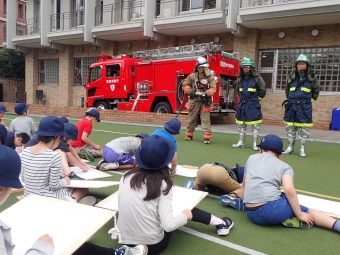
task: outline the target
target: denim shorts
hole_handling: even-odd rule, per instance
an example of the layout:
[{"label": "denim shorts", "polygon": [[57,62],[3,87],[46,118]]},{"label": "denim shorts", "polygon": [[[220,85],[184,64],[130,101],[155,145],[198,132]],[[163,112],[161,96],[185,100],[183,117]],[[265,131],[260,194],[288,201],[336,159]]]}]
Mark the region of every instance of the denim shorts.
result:
[{"label": "denim shorts", "polygon": [[[280,224],[287,219],[291,217],[295,216],[293,211],[284,193],[281,193],[281,197],[277,200],[268,202],[262,206],[258,209],[253,211],[246,211],[247,217],[254,223],[264,226]],[[309,209],[307,207],[300,205],[301,211],[308,213]]]},{"label": "denim shorts", "polygon": [[103,150],[103,154],[102,157],[104,160],[105,161],[109,163],[116,162],[117,162],[121,165],[132,165],[134,162],[134,158],[129,154],[119,154],[110,148],[105,146]]}]

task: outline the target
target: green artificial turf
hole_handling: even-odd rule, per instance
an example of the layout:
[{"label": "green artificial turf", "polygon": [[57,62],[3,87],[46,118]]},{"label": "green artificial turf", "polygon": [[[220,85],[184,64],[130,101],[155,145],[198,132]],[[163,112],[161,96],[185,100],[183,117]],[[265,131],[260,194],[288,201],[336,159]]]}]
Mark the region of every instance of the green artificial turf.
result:
[{"label": "green artificial turf", "polygon": [[[196,207],[210,212],[219,217],[229,216],[234,222],[234,226],[227,237],[218,237],[215,228],[190,221],[185,227],[238,246],[234,249],[178,230],[174,231],[169,247],[163,254],[210,254],[214,255],[229,254],[239,254],[250,253],[245,250],[241,253],[238,249],[243,247],[267,254],[339,254],[339,234],[316,226],[309,230],[292,229],[279,226],[261,227],[250,222],[244,212],[239,212],[230,207],[225,207],[220,204],[217,198],[207,197]],[[291,165],[295,172],[295,188],[302,194],[309,192],[317,193],[320,197],[329,196],[332,200],[340,202],[338,185],[340,178],[339,164],[336,158],[340,144],[315,142],[308,142],[306,150],[308,157],[302,158],[297,154],[283,156],[282,160]],[[239,136],[222,133],[214,133],[210,145],[204,145],[201,131],[196,133],[193,141],[184,141],[185,133],[182,129],[181,134],[176,137],[178,146],[178,156],[179,164],[198,166],[211,161],[221,162],[229,166],[233,166],[237,163],[244,166],[248,157],[255,153],[251,148],[251,138],[246,139],[246,148],[236,149],[230,146],[237,141]],[[140,133],[151,133],[155,127],[106,123],[101,122],[96,124],[90,138],[103,146],[111,140],[118,137]],[[96,244],[108,247],[121,247],[116,241],[112,241],[107,232],[114,225],[112,220],[94,235],[90,241]],[[115,192],[119,187],[109,187],[100,189],[91,189],[90,194],[103,199]],[[16,202],[16,196],[22,193],[14,193],[0,208],[0,212]],[[182,186],[187,178],[175,175],[174,180],[175,185]],[[122,175],[113,172],[111,177],[100,180],[118,181]],[[16,116],[6,115],[5,118],[11,119]],[[100,159],[96,159],[91,165],[95,165]],[[34,117],[37,122],[40,118]],[[295,148],[298,149],[298,141]],[[8,125],[10,121],[6,120]]]}]

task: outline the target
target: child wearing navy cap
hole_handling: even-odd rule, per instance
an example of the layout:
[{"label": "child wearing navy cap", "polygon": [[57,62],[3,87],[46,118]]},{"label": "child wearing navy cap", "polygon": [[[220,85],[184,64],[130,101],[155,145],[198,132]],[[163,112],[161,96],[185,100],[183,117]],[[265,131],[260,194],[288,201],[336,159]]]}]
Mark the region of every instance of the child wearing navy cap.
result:
[{"label": "child wearing navy cap", "polygon": [[70,183],[70,178],[66,176],[61,179],[60,177],[61,159],[61,155],[54,150],[59,144],[61,137],[66,135],[64,129],[64,124],[57,116],[46,116],[40,122],[39,128],[35,133],[38,137],[39,143],[31,147],[26,147],[23,151],[21,156],[22,164],[22,180],[25,184],[25,189],[24,196],[31,194],[35,194],[44,196],[57,198],[73,202],[77,202],[93,206],[96,201],[95,197],[85,197],[88,193],[88,189],[78,189],[66,188],[65,186]]},{"label": "child wearing navy cap", "polygon": [[5,121],[3,119],[4,116],[7,111],[6,107],[4,106],[6,105],[0,104],[0,125],[2,125],[6,127],[7,129]]},{"label": "child wearing navy cap", "polygon": [[100,122],[100,113],[95,109],[89,109],[85,114],[84,118],[76,123],[78,130],[78,135],[77,139],[72,141],[71,145],[79,155],[82,158],[93,162],[95,157],[102,157],[102,153],[103,151],[100,145],[95,143],[90,139],[90,135],[92,131],[93,125],[98,122]]},{"label": "child wearing navy cap", "polygon": [[[259,146],[259,154],[251,155],[247,160],[244,171],[244,177],[241,192],[241,197],[245,203],[247,217],[254,223],[264,226],[270,225],[281,224],[287,227],[294,227],[304,229],[310,228],[313,224],[322,227],[334,230],[340,233],[340,221],[333,218],[319,211],[300,205],[298,199],[293,183],[294,171],[290,166],[281,160],[282,154],[284,152],[281,138],[275,135],[270,134],[263,137]],[[285,192],[281,192],[280,187],[282,185]]]},{"label": "child wearing navy cap", "polygon": [[19,116],[17,118],[13,119],[8,130],[16,134],[20,133],[24,133],[28,134],[31,138],[34,137],[34,133],[37,129],[34,120],[30,117],[28,117],[28,110],[29,106],[27,104],[21,103],[17,103],[14,109],[15,113]]}]

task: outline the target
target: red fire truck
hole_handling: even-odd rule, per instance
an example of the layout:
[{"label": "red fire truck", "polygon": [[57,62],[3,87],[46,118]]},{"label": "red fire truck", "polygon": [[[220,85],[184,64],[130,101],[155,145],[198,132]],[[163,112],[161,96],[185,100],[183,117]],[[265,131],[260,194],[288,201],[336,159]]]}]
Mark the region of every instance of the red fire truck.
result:
[{"label": "red fire truck", "polygon": [[219,50],[221,46],[211,43],[199,44],[134,52],[132,58],[124,55],[116,57],[112,57],[107,55],[99,55],[98,62],[91,64],[88,74],[87,82],[85,87],[86,91],[86,106],[107,109],[115,109],[129,111],[175,113],[183,109],[183,102],[188,99],[183,93],[181,83],[186,77],[194,71],[196,60],[199,56],[203,56],[207,58],[210,65],[209,68],[215,72],[217,83],[217,93],[213,96],[214,108],[212,112],[221,113],[234,112],[233,108],[235,103],[234,92],[235,82],[239,72],[239,58],[238,53],[228,53]]}]

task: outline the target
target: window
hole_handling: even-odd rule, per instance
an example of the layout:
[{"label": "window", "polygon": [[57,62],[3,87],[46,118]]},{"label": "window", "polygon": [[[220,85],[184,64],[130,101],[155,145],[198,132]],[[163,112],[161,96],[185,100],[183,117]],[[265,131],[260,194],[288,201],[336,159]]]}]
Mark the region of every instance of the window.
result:
[{"label": "window", "polygon": [[202,9],[204,6],[204,10],[217,8],[216,7],[216,0],[182,0],[181,7],[181,11],[189,11],[198,9]]},{"label": "window", "polygon": [[101,67],[92,67],[94,68],[90,68],[90,81],[88,82],[93,82],[99,79],[100,79],[101,73]]},{"label": "window", "polygon": [[46,85],[58,85],[59,83],[59,60],[57,59],[50,59],[46,60],[40,60],[38,61],[39,69],[39,84]]},{"label": "window", "polygon": [[23,5],[19,4],[18,5],[18,18],[23,19]]},{"label": "window", "polygon": [[116,77],[120,76],[120,65],[118,64],[114,64],[116,65],[108,65],[106,68],[106,77]]},{"label": "window", "polygon": [[74,85],[86,85],[86,79],[88,71],[89,68],[91,64],[97,62],[97,58],[95,57],[91,57],[93,58],[76,58],[74,64],[75,71],[74,74]]},{"label": "window", "polygon": [[3,27],[3,34],[4,36],[3,41],[6,42],[6,37],[7,33],[6,29],[7,31],[6,27],[7,29],[6,24],[4,24]]},{"label": "window", "polygon": [[299,54],[306,54],[309,58],[313,67],[315,75],[319,80],[320,84],[320,91],[327,92],[340,92],[340,47],[332,47],[328,48],[313,48],[291,49],[282,49],[270,51],[259,51],[259,71],[260,75],[267,79],[266,83],[270,82],[270,78],[265,76],[272,76],[271,83],[267,84],[267,88],[273,91],[275,90],[280,91],[284,90],[287,78],[295,66],[295,62]]},{"label": "window", "polygon": [[3,0],[3,14],[7,14],[7,0]]}]

